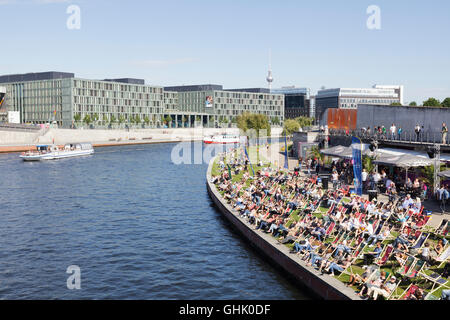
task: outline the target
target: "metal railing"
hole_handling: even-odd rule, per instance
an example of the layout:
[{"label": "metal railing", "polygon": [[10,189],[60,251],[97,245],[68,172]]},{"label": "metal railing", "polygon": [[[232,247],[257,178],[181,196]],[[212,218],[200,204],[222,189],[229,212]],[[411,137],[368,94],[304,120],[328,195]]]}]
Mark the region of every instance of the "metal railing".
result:
[{"label": "metal railing", "polygon": [[[399,142],[416,143],[443,144],[442,141],[443,136],[441,132],[435,131],[423,131],[418,134],[414,131],[405,131],[400,134],[396,133],[397,134],[392,135],[389,131],[385,133],[373,132],[369,132],[361,130],[351,130],[329,129],[329,136],[354,136],[364,140],[374,140],[390,142]],[[448,136],[444,144],[446,145],[450,145],[450,136]]]}]

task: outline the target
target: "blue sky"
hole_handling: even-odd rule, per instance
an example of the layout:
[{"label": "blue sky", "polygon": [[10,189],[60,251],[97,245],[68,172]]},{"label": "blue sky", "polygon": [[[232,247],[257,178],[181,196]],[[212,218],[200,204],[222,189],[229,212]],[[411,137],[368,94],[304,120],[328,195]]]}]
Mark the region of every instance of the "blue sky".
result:
[{"label": "blue sky", "polygon": [[[450,2],[446,0],[370,0],[323,1],[298,0],[260,1],[252,0],[208,0],[166,0],[162,1],[142,0],[81,0],[75,1],[53,0],[0,0],[0,32],[2,39],[0,74],[47,71],[51,70],[73,72],[79,77],[98,79],[118,77],[135,77],[145,79],[147,83],[158,85],[174,85],[208,83],[221,84],[226,88],[245,87],[265,87],[270,48],[272,52],[272,67],[275,80],[273,87],[292,85],[311,87],[313,94],[321,87],[370,87],[375,84],[405,84],[406,101],[422,101],[429,97],[445,98],[450,96],[450,18]],[[65,12],[72,3],[81,8],[81,30],[70,30],[65,26],[69,15]],[[370,30],[365,26],[369,16],[366,12],[368,5],[378,5],[381,10],[381,30]]]}]

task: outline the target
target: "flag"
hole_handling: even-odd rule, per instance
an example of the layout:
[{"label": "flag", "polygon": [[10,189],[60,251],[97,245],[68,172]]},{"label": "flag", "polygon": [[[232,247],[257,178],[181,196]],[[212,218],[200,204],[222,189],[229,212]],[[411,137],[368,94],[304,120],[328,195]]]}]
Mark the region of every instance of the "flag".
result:
[{"label": "flag", "polygon": [[285,134],[285,162],[284,167],[285,169],[289,169],[288,156],[288,150],[287,141],[287,137]]},{"label": "flag", "polygon": [[352,160],[353,164],[354,176],[355,194],[362,196],[362,144],[360,139],[353,136],[352,141]]},{"label": "flag", "polygon": [[247,148],[244,148],[245,154],[248,160],[253,173],[253,177],[255,174],[255,173],[249,157],[247,150]]}]

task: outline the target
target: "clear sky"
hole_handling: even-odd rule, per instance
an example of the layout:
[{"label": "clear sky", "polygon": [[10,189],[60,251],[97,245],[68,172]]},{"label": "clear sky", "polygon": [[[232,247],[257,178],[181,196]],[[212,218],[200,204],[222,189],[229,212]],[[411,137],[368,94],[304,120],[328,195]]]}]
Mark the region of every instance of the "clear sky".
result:
[{"label": "clear sky", "polygon": [[[162,1],[144,0],[0,0],[0,74],[51,71],[74,72],[77,77],[97,79],[128,77],[144,78],[148,84],[161,85],[201,84],[206,83],[222,84],[226,88],[249,87],[265,87],[269,60],[269,50],[272,50],[273,88],[291,85],[310,87],[313,94],[323,86],[327,88],[342,87],[370,87],[375,84],[404,84],[406,100],[421,102],[429,97],[444,98],[450,96],[450,18],[450,0],[347,0],[343,1],[329,0],[239,0],[166,0]],[[365,12],[369,5],[377,5],[381,11],[381,30],[370,30],[365,23],[370,15]],[[70,15],[65,12],[70,5],[78,5],[81,11],[81,29],[68,30],[66,23]]]}]

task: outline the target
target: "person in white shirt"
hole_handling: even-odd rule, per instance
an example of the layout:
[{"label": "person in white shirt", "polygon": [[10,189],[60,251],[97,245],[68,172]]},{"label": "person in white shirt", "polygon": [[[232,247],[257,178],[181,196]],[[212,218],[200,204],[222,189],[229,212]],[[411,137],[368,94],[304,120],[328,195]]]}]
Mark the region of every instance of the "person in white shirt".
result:
[{"label": "person in white shirt", "polygon": [[391,128],[390,126],[391,140],[395,140],[396,129],[397,131],[395,124],[392,124]]},{"label": "person in white shirt", "polygon": [[404,201],[402,205],[402,208],[405,209],[409,209],[409,206],[414,203],[414,200],[412,199],[410,194],[407,194],[407,196]]},{"label": "person in white shirt", "polygon": [[365,189],[366,182],[367,180],[368,174],[366,170],[367,169],[363,169],[362,174],[362,180],[363,188]]}]

